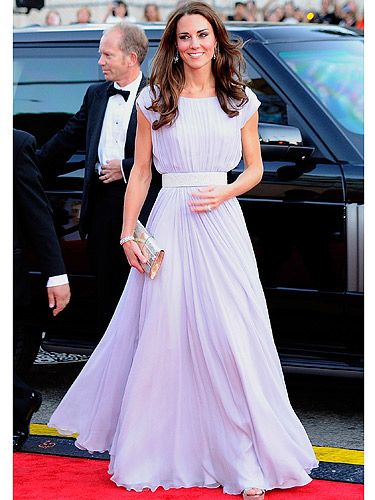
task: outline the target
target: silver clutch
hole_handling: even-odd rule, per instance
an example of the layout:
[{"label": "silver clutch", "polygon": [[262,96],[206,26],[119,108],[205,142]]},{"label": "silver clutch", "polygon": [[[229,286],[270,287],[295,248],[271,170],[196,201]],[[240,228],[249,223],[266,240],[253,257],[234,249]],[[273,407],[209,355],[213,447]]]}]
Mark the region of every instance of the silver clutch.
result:
[{"label": "silver clutch", "polygon": [[135,227],[134,236],[135,241],[139,247],[142,253],[147,260],[147,263],[141,263],[141,265],[147,275],[152,279],[154,279],[161,265],[162,261],[164,257],[164,250],[160,247],[155,239],[142,224],[138,219]]}]

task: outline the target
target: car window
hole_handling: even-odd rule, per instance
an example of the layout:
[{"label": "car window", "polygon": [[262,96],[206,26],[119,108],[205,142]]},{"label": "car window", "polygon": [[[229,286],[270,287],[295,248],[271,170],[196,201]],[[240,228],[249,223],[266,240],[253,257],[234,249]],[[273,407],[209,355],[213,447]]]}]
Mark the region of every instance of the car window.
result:
[{"label": "car window", "polygon": [[[87,88],[93,83],[104,81],[104,76],[98,64],[99,57],[96,45],[91,47],[39,47],[15,48],[14,52],[13,75],[13,90],[14,94],[13,109],[14,127],[29,132],[35,136],[39,147],[43,144],[65,125],[71,116],[79,110]],[[82,166],[84,158],[84,143],[80,150],[71,160],[73,171],[59,176],[61,178],[71,178],[72,189],[77,189],[75,178],[83,179],[84,173]],[[156,50],[156,46],[151,46],[142,65],[142,71],[148,77],[151,70],[152,59]],[[54,188],[59,181],[55,178],[54,183]],[[63,186],[67,185],[66,179]]]},{"label": "car window", "polygon": [[363,134],[364,127],[363,108],[364,104],[363,97],[363,83],[364,79],[363,72],[363,44],[359,42],[346,42],[340,40],[340,43],[325,43],[323,51],[318,44],[311,45],[301,44],[293,49],[279,52],[279,56],[283,59],[288,66],[303,82],[325,107],[334,119],[349,132],[356,134]]},{"label": "car window", "polygon": [[78,110],[82,102],[82,98],[88,86],[92,83],[99,81],[102,77],[99,72],[97,62],[97,55],[94,51],[90,51],[80,48],[33,48],[15,49],[14,60],[14,99],[13,103],[14,121],[14,127],[30,132],[36,137],[38,145],[42,144],[64,125],[70,116]]},{"label": "car window", "polygon": [[254,91],[261,103],[259,110],[259,121],[269,123],[281,124],[288,125],[287,113],[287,109],[286,105],[275,91],[257,71],[246,61],[246,69],[244,74],[244,78],[249,88]]},{"label": "car window", "polygon": [[[105,81],[98,62],[97,46],[89,48],[74,47],[16,48],[14,54],[14,103],[13,107],[14,121],[14,127],[32,133],[36,138],[39,147],[64,126],[70,117],[79,110],[85,93],[89,85],[96,82]],[[157,47],[151,47],[142,66],[143,73],[149,75],[151,64],[151,60]]]},{"label": "car window", "polygon": [[150,77],[152,69],[153,61],[153,59],[156,53],[157,47],[156,45],[150,45],[146,55],[145,59],[142,64],[141,68],[144,75],[148,78]]}]

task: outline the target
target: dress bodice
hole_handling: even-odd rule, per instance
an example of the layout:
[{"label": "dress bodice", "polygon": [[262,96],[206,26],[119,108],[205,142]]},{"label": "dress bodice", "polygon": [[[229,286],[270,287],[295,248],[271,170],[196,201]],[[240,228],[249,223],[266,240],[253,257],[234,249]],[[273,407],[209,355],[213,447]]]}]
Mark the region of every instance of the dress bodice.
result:
[{"label": "dress bodice", "polygon": [[[255,94],[248,87],[246,90],[249,100],[235,117],[231,118],[222,110],[217,97],[194,98],[180,97],[178,103],[178,117],[171,126],[166,125],[157,130],[152,130],[153,158],[156,169],[161,173],[178,172],[215,171],[228,171],[232,169],[239,163],[242,154],[241,129],[258,108],[260,103]],[[159,114],[147,109],[151,104],[150,87],[145,87],[137,98],[137,105],[151,124],[158,119]]]}]

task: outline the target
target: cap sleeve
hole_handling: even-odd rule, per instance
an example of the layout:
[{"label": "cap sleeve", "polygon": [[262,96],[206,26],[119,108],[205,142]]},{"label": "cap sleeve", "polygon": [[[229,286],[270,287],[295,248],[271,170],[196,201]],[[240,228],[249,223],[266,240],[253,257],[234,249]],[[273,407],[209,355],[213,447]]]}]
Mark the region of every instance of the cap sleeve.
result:
[{"label": "cap sleeve", "polygon": [[248,101],[241,110],[240,113],[240,120],[241,124],[240,127],[241,129],[258,109],[261,103],[258,99],[255,93],[247,87],[246,87],[245,91],[249,99]]},{"label": "cap sleeve", "polygon": [[151,102],[150,87],[146,85],[139,94],[136,100],[137,109],[139,109],[143,113],[147,120],[151,123],[155,120],[155,114],[152,110],[146,109],[151,106]]}]

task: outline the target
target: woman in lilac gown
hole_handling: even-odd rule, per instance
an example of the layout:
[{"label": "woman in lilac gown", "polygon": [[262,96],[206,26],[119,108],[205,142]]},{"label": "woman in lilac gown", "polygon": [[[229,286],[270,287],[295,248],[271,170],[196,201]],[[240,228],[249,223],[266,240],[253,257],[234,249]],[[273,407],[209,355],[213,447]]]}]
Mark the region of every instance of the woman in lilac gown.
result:
[{"label": "woman in lilac gown", "polygon": [[[243,83],[239,71],[241,60],[239,43],[230,42],[219,16],[207,5],[194,1],[177,9],[170,17],[156,57],[150,83],[137,98],[138,121],[135,160],[126,193],[122,237],[125,254],[133,268],[117,308],[104,336],[82,371],[50,419],[49,425],[64,433],[79,433],[75,446],[90,451],[110,451],[110,478],[119,486],[140,491],[145,488],[223,487],[225,493],[261,500],[265,490],[305,485],[311,480],[308,474],[317,464],[310,442],[289,401],[278,356],[273,339],[263,292],[251,243],[237,196],[254,187],[262,178],[262,165],[257,129],[259,100]],[[150,183],[150,166],[152,158],[158,171],[163,174],[163,185],[146,226],[165,250],[164,261],[155,280],[150,280],[143,272],[140,262],[143,257],[131,236]],[[245,169],[234,183],[227,185],[226,173],[238,164],[243,154]]]}]

